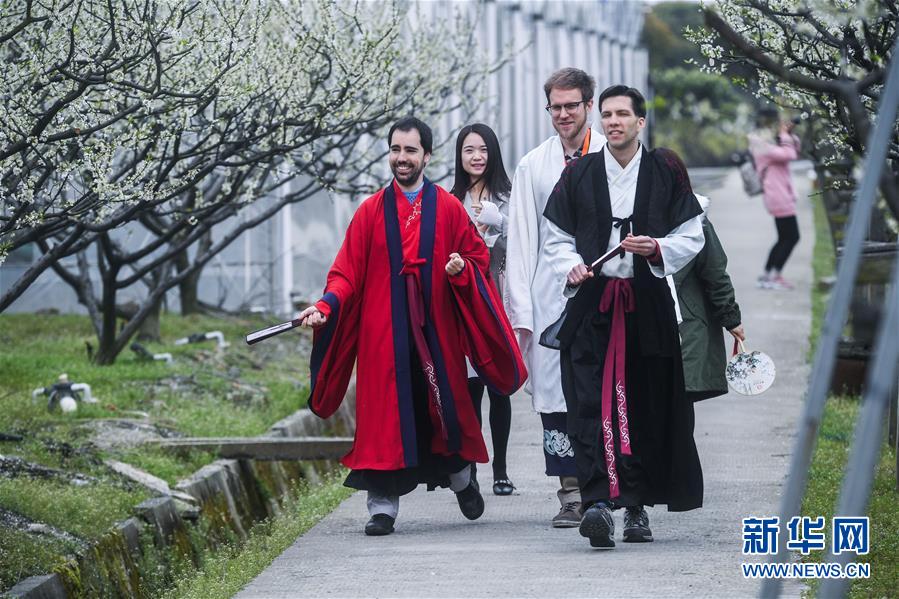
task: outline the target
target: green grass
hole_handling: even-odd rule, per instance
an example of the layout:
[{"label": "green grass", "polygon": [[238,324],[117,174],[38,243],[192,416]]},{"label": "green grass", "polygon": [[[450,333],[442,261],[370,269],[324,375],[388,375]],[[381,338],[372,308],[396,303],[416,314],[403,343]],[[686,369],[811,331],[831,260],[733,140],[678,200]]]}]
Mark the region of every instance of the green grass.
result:
[{"label": "green grass", "polygon": [[[870,519],[870,554],[856,558],[857,562],[870,563],[872,578],[855,580],[852,584],[849,597],[857,598],[880,597],[895,597],[899,588],[899,494],[896,490],[895,452],[885,444],[876,471],[868,512]],[[810,469],[808,485],[802,511],[803,515],[813,517],[824,516],[828,525],[825,529],[827,547],[831,546],[829,525],[833,517],[849,453],[855,420],[859,409],[857,398],[837,398],[828,400],[813,461]],[[827,559],[828,551],[812,551],[803,561],[823,562]]]},{"label": "green grass", "polygon": [[[35,521],[45,523],[66,532],[85,542],[89,542],[99,537],[117,521],[128,516],[132,507],[147,497],[148,493],[141,489],[125,489],[106,482],[81,486],[58,480],[44,480],[20,477],[12,479],[0,478],[0,506]],[[47,572],[73,554],[79,544],[42,535],[38,536],[0,526],[0,589],[8,588],[24,577]]]},{"label": "green grass", "polygon": [[[98,344],[86,316],[66,315],[0,314],[0,432],[21,434],[24,440],[0,442],[0,455],[13,456],[51,468],[83,474],[96,480],[83,488],[53,479],[0,478],[0,507],[55,526],[86,540],[102,535],[113,523],[131,516],[131,508],[147,496],[146,492],[112,473],[102,462],[108,458],[124,461],[167,480],[171,486],[215,458],[204,452],[172,452],[149,446],[103,450],[95,446],[93,425],[104,419],[136,418],[129,410],[149,414],[147,422],[184,436],[254,436],[264,433],[272,424],[305,406],[308,393],[308,335],[302,345],[301,333],[290,333],[257,346],[247,347],[242,338],[249,331],[271,324],[260,319],[163,316],[161,324],[162,343],[145,344],[151,352],[172,352],[175,364],[141,361],[128,349],[111,366],[98,366],[89,361],[85,343]],[[1,528],[5,535],[0,554],[0,591],[24,576],[50,571],[68,548],[36,535],[23,534]],[[75,414],[48,413],[44,396],[32,403],[31,390],[54,383],[60,373],[68,373],[70,381],[89,383],[98,404],[80,404]],[[218,352],[213,341],[174,347],[174,339],[194,333],[221,329],[231,346]],[[15,551],[4,541],[15,537]]]},{"label": "green grass", "polygon": [[[896,455],[893,449],[884,443],[876,473],[868,508],[870,520],[870,553],[855,560],[871,564],[871,578],[855,580],[850,588],[850,598],[899,597],[899,494],[896,487]],[[802,515],[813,517],[824,516],[826,520],[827,547],[831,546],[829,527],[838,498],[853,437],[855,423],[859,409],[858,397],[831,397],[827,401],[809,474],[809,481],[802,507]],[[814,201],[816,236],[813,259],[814,280],[834,273],[834,254],[823,208],[820,201]],[[826,308],[827,296],[813,285],[812,290],[812,327],[810,343],[814,352]],[[827,552],[813,551],[804,561],[826,561]],[[817,581],[811,580],[810,590],[813,594],[817,588]]]},{"label": "green grass", "polygon": [[31,534],[24,532],[0,527],[0,563],[2,567],[0,571],[0,589],[7,589],[20,580],[37,573],[49,572],[54,566],[62,564],[65,556],[74,554],[78,547],[77,543],[48,538],[43,542],[38,544],[34,542]]},{"label": "green grass", "polygon": [[117,522],[122,514],[129,514],[132,507],[148,497],[148,493],[138,489],[129,490],[110,485],[94,485],[76,486],[67,482],[20,477],[13,479],[0,480],[0,505],[7,509],[71,533],[82,539],[90,540],[98,537]]},{"label": "green grass", "polygon": [[339,472],[320,485],[312,487],[305,485],[296,490],[295,494],[286,501],[281,514],[254,527],[245,543],[228,545],[220,550],[213,556],[207,556],[199,570],[190,572],[180,578],[175,587],[165,595],[166,599],[207,599],[231,597],[260,573],[301,535],[334,509],[337,505],[351,494],[352,490],[341,485],[346,472]]},{"label": "green grass", "polygon": [[[20,455],[24,458],[56,467],[60,466],[41,446],[50,439],[62,438],[83,444],[89,440],[89,431],[83,426],[93,419],[135,417],[128,410],[149,413],[152,422],[186,436],[252,436],[264,433],[276,421],[305,406],[308,389],[308,356],[286,350],[271,356],[271,347],[247,347],[242,341],[243,334],[266,323],[258,319],[230,320],[196,317],[162,316],[162,338],[169,341],[195,331],[222,330],[233,345],[219,353],[213,341],[177,347],[170,344],[148,344],[150,351],[170,351],[175,357],[174,365],[139,361],[128,350],[111,366],[97,366],[88,361],[84,341],[95,342],[87,317],[66,315],[15,315],[0,315],[0,399],[4,408],[0,413],[0,432],[22,432],[27,441],[11,450],[7,444],[0,444],[0,452]],[[209,455],[182,456],[149,448],[102,455],[131,462],[173,483],[208,461]],[[64,371],[72,382],[89,382],[98,405],[81,405],[74,415],[46,412],[44,397],[32,402],[30,393],[34,388],[49,385]],[[181,386],[172,390],[176,378]]]}]

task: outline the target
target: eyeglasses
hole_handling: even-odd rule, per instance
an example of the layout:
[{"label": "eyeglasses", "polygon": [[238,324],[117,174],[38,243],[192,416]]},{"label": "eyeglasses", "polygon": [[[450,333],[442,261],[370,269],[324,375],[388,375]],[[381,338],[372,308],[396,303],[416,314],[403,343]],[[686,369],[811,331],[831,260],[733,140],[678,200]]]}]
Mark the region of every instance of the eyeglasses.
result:
[{"label": "eyeglasses", "polygon": [[571,113],[575,112],[580,104],[585,104],[585,100],[581,100],[581,101],[563,104],[564,105],[547,105],[545,108],[546,111],[550,113],[554,116],[560,115],[563,108],[565,109],[566,113]]}]

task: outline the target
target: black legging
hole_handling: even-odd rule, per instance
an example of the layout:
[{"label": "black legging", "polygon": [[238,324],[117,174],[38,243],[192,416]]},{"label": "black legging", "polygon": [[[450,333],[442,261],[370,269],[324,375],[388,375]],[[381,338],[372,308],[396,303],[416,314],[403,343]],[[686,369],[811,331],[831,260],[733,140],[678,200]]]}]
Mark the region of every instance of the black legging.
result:
[{"label": "black legging", "polygon": [[777,241],[771,249],[765,268],[766,271],[774,270],[781,271],[795,246],[799,240],[799,234],[798,223],[795,215],[786,217],[776,217],[775,220],[778,236]]},{"label": "black legging", "polygon": [[[495,480],[507,478],[506,464],[507,448],[511,424],[511,407],[510,396],[500,395],[488,389],[490,404],[489,419],[494,451],[492,467]],[[478,378],[468,378],[468,385],[469,391],[479,423],[482,423],[481,407],[485,384]]]}]

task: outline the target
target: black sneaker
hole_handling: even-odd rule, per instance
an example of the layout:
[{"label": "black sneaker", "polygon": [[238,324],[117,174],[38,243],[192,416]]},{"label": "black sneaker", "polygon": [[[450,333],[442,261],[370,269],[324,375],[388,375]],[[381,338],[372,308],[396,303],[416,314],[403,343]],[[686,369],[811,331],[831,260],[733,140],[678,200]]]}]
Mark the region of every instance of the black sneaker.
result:
[{"label": "black sneaker", "polygon": [[653,538],[652,533],[649,527],[649,520],[647,512],[641,505],[637,507],[630,507],[625,510],[624,520],[623,541],[633,543],[652,542]]},{"label": "black sneaker", "polygon": [[378,513],[371,516],[364,529],[365,534],[369,536],[384,536],[394,532],[394,526],[395,518],[383,513]]},{"label": "black sneaker", "polygon": [[473,478],[467,487],[461,491],[456,493],[456,497],[461,511],[464,516],[470,520],[476,520],[483,514],[485,507],[484,499],[480,493],[477,481]]},{"label": "black sneaker", "polygon": [[606,549],[610,549],[615,547],[614,536],[614,523],[610,509],[603,504],[595,504],[587,509],[582,518],[579,528],[580,535],[589,538],[591,547]]}]

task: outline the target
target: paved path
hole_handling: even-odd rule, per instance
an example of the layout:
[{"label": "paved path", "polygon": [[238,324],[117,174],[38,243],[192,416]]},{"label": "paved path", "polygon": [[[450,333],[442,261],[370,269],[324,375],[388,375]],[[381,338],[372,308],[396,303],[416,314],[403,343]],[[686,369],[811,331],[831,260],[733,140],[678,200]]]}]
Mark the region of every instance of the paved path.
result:
[{"label": "paved path", "polygon": [[[710,214],[730,258],[730,270],[743,311],[748,347],[766,350],[778,365],[778,380],[762,397],[748,398],[732,394],[697,404],[695,435],[705,475],[705,508],[685,513],[667,513],[662,507],[648,510],[656,541],[650,544],[619,544],[613,552],[594,551],[575,529],[552,529],[548,522],[558,509],[552,482],[543,475],[540,423],[523,392],[513,398],[513,429],[510,442],[509,474],[520,490],[510,498],[485,495],[486,511],[476,522],[465,521],[448,489],[427,493],[422,488],[402,498],[396,532],[388,537],[368,538],[361,532],[367,517],[363,493],[357,493],[290,547],[237,597],[556,597],[579,596],[638,597],[723,597],[756,595],[758,583],[742,579],[741,518],[776,514],[808,371],[805,363],[810,316],[811,252],[813,233],[809,200],[801,201],[799,218],[802,238],[784,274],[798,285],[793,292],[757,290],[753,285],[775,236],[774,225],[758,199],[743,196],[737,172],[732,170],[723,178],[705,170],[694,173],[697,190],[713,198]],[[804,195],[810,186],[807,177],[797,176],[798,191]],[[787,585],[785,593],[797,596],[801,588]],[[481,466],[481,479],[488,480],[489,467]],[[617,538],[622,527],[620,512],[616,514]]]}]

